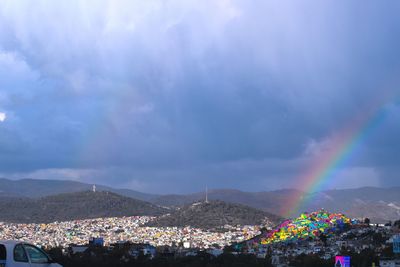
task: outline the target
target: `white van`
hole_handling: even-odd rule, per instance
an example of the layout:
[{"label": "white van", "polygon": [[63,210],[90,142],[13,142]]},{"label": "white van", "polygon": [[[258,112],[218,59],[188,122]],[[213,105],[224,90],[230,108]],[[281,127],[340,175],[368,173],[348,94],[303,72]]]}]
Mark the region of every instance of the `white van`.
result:
[{"label": "white van", "polygon": [[0,240],[0,267],[63,267],[56,263],[41,249],[31,244],[19,241]]}]

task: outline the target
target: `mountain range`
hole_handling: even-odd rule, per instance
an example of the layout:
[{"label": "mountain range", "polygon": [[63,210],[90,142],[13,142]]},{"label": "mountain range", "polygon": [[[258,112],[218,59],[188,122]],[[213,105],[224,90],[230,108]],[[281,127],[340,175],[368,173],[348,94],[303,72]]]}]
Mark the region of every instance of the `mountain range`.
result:
[{"label": "mountain range", "polygon": [[[233,203],[242,204],[284,217],[286,217],[287,205],[293,202],[293,196],[298,196],[298,200],[301,204],[292,216],[296,216],[303,212],[311,212],[322,208],[332,212],[339,212],[344,213],[348,216],[361,219],[368,217],[374,222],[384,222],[398,220],[400,217],[400,187],[383,188],[373,187],[361,187],[363,188],[350,189],[330,190],[309,194],[304,193],[293,189],[259,192],[245,192],[237,190],[230,190],[226,189],[209,191],[208,198],[212,200],[220,200]],[[204,193],[197,193],[185,195],[169,195],[159,196],[149,201],[155,204],[169,206],[179,206],[203,199],[204,199]]]},{"label": "mountain range", "polygon": [[[376,222],[385,222],[391,220],[398,220],[400,217],[400,187],[381,188],[375,187],[361,187],[363,188],[349,189],[331,190],[308,194],[292,189],[258,192],[246,192],[238,190],[228,189],[209,190],[208,195],[208,200],[220,200],[225,202],[245,205],[280,216],[285,216],[286,207],[291,201],[294,195],[298,195],[303,199],[309,199],[313,201],[300,201],[303,203],[298,210],[298,212],[307,211],[312,211],[322,208],[332,212],[342,212],[351,217],[358,218],[362,218],[367,217]],[[64,193],[77,192],[87,190],[91,190],[92,185],[74,181],[46,180],[25,179],[19,180],[11,180],[2,178],[0,181],[0,197],[24,197],[37,198]],[[127,189],[117,189],[100,185],[96,185],[97,191],[109,191],[127,197],[133,198],[151,203],[158,206],[167,207],[181,207],[205,199],[205,192],[201,192],[189,194],[175,194],[163,195],[149,194]]]}]

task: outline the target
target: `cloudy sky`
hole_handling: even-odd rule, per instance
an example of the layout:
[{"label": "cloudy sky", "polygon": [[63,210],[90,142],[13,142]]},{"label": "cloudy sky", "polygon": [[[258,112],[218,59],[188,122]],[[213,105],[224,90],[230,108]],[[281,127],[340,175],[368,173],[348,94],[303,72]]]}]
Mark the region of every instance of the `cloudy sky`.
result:
[{"label": "cloudy sky", "polygon": [[11,178],[70,179],[158,193],[179,193],[203,190],[206,184],[210,188],[234,188],[251,191],[296,187],[299,178],[324,155],[338,148],[334,137],[351,128],[352,121],[361,116],[367,122],[377,111],[385,114],[362,141],[357,151],[337,169],[329,184],[329,188],[400,185],[400,104],[397,97],[400,90],[400,1],[265,1],[231,0],[65,1],[28,1],[2,0],[0,4],[0,177]]}]

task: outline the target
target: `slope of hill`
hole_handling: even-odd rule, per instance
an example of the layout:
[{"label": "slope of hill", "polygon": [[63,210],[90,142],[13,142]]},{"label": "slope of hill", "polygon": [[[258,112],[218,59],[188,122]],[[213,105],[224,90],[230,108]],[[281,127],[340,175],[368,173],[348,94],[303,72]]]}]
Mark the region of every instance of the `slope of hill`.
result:
[{"label": "slope of hill", "polygon": [[24,223],[36,223],[82,219],[104,217],[124,216],[145,215],[158,215],[166,213],[167,210],[146,202],[122,196],[109,192],[98,192],[84,191],[86,192],[68,193],[45,197],[37,199],[2,197],[0,200],[0,221]]},{"label": "slope of hill", "polygon": [[[64,193],[80,192],[92,189],[92,184],[89,184],[75,181],[63,180],[22,179],[18,180],[11,180],[3,178],[0,178],[0,197],[22,197],[35,198]],[[106,191],[115,193],[121,195],[146,201],[157,197],[157,195],[149,194],[127,189],[118,189],[96,184],[97,191]]]},{"label": "slope of hill", "polygon": [[[244,192],[239,190],[222,189],[208,191],[208,199],[213,200],[219,200],[227,202],[245,205],[268,212],[275,214],[281,214],[281,211],[289,198],[293,194],[298,194],[298,191],[294,190],[282,190],[263,192]],[[172,206],[177,207],[205,199],[205,192],[197,193],[185,195],[168,195],[160,196],[150,200],[152,203],[163,206]]]},{"label": "slope of hill", "polygon": [[200,202],[183,206],[170,214],[162,216],[153,221],[148,224],[150,226],[181,226],[179,227],[189,226],[207,229],[219,227],[226,225],[257,225],[264,224],[271,227],[281,220],[278,216],[246,206],[237,204],[228,203],[220,201],[211,201],[209,202]]}]

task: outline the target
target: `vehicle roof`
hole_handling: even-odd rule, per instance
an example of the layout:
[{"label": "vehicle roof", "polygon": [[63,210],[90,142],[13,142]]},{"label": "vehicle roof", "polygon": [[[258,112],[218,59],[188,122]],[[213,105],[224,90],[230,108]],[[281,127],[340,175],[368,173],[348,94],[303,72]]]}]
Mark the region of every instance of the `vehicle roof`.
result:
[{"label": "vehicle roof", "polygon": [[23,241],[17,240],[0,240],[0,244],[9,245],[15,245],[20,243],[29,244],[29,243]]}]

